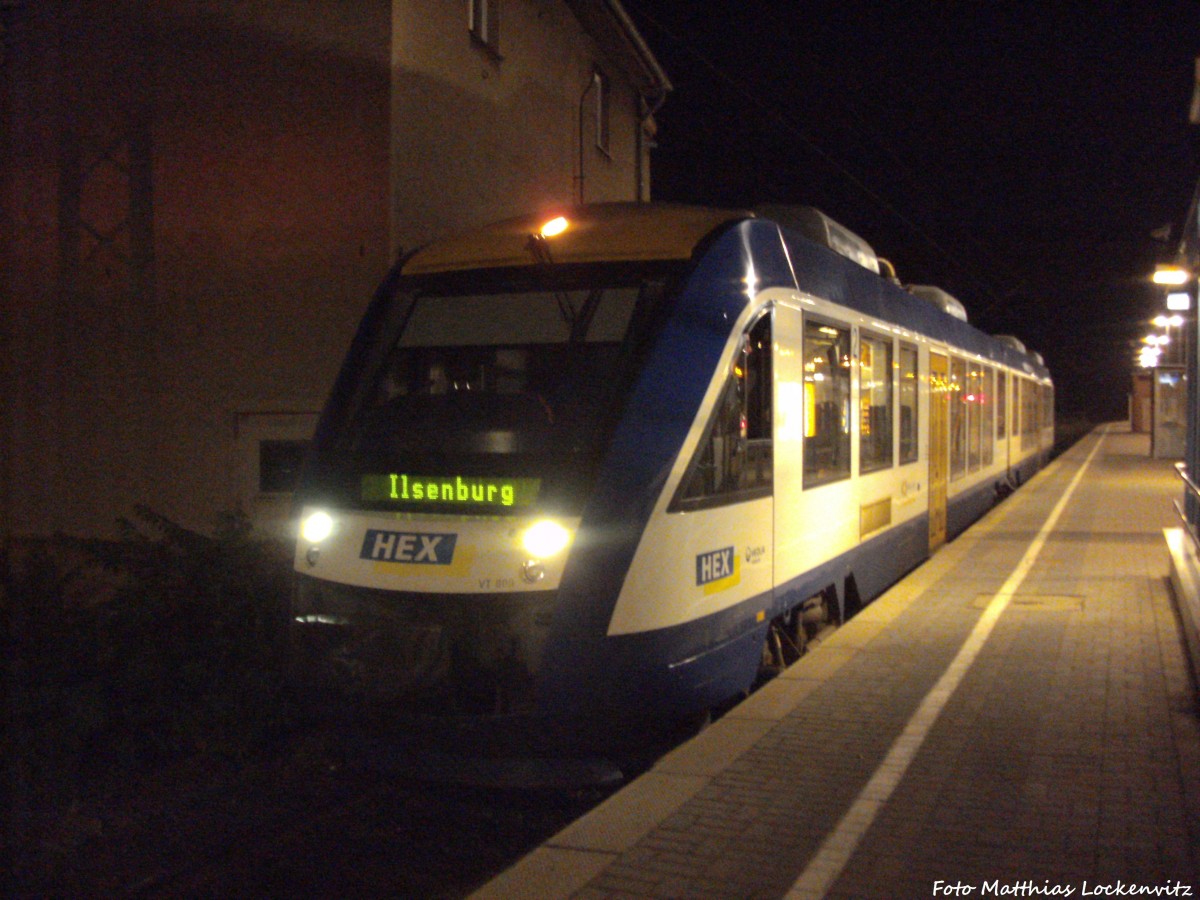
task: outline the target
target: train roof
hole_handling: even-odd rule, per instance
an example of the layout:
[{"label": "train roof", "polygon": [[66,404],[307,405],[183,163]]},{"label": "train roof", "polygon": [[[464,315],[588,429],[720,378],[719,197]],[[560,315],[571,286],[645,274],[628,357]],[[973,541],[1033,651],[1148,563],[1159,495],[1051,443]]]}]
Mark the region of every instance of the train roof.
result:
[{"label": "train roof", "polygon": [[[768,227],[781,237],[791,259],[784,264],[786,280],[803,290],[951,343],[1048,378],[1044,363],[1024,348],[986,335],[967,323],[960,303],[940,289],[917,288],[914,294],[880,277],[874,253],[866,242],[820,212],[786,207],[767,207],[757,210],[656,203],[614,202],[562,208],[515,217],[442,238],[417,250],[402,264],[401,275],[429,275],[470,269],[515,268],[547,263],[564,264],[615,262],[684,261],[692,259],[696,250],[724,226],[744,223],[752,229]],[[830,266],[829,250],[842,260]],[[546,226],[556,220],[560,230],[547,230]]]},{"label": "train roof", "polygon": [[607,203],[512,218],[437,240],[416,251],[403,267],[404,275],[440,273],[459,269],[527,266],[542,260],[531,246],[548,222],[563,219],[565,229],[546,238],[546,246],[554,263],[583,263],[609,261],[689,260],[698,243],[723,224],[754,216],[749,211],[670,204]]}]

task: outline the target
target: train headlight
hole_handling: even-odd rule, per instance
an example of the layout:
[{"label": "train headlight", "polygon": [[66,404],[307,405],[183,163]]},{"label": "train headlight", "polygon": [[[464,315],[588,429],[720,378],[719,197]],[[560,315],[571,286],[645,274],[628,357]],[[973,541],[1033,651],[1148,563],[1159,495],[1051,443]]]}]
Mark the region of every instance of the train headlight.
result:
[{"label": "train headlight", "polygon": [[521,538],[522,546],[529,555],[537,559],[543,559],[554,556],[566,548],[571,539],[571,533],[567,528],[558,523],[551,520],[542,520],[535,523],[525,530]]},{"label": "train headlight", "polygon": [[305,541],[314,544],[324,541],[332,532],[334,523],[332,517],[324,511],[317,511],[307,516],[301,524],[300,534]]}]

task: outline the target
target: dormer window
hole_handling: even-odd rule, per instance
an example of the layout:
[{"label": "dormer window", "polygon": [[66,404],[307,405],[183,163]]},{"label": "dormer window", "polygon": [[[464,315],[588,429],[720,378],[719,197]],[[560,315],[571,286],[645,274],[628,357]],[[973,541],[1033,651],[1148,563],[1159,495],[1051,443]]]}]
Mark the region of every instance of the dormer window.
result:
[{"label": "dormer window", "polygon": [[608,76],[598,68],[593,70],[593,88],[595,95],[595,146],[605,154],[609,153],[610,127],[610,85]]},{"label": "dormer window", "polygon": [[469,14],[469,29],[472,37],[484,45],[494,53],[499,53],[500,11],[500,0],[468,0]]}]

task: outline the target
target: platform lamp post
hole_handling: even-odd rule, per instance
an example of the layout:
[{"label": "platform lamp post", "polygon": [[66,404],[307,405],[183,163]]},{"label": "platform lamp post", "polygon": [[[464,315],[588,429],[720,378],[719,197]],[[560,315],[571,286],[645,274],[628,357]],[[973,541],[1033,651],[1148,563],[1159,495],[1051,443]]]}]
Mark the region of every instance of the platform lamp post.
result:
[{"label": "platform lamp post", "polygon": [[1166,350],[1163,355],[1168,364],[1186,365],[1186,358],[1185,351],[1176,348],[1186,341],[1186,335],[1178,331],[1183,340],[1177,340],[1172,335],[1172,329],[1180,330],[1185,321],[1183,315],[1177,313],[1170,315],[1158,315],[1153,320],[1153,324],[1164,331],[1164,339],[1159,340],[1159,347],[1166,346]]},{"label": "platform lamp post", "polygon": [[[1159,264],[1153,275],[1154,283],[1167,289],[1166,302],[1170,320],[1174,323],[1174,317],[1179,315],[1183,345],[1183,363],[1187,388],[1186,401],[1187,405],[1186,444],[1184,461],[1187,475],[1195,481],[1200,475],[1200,409],[1196,409],[1200,401],[1200,393],[1196,389],[1200,379],[1197,363],[1197,322],[1195,290],[1196,284],[1195,277],[1188,268],[1177,264]],[[1185,491],[1184,511],[1189,524],[1195,529],[1200,525],[1200,505],[1190,491]]]}]

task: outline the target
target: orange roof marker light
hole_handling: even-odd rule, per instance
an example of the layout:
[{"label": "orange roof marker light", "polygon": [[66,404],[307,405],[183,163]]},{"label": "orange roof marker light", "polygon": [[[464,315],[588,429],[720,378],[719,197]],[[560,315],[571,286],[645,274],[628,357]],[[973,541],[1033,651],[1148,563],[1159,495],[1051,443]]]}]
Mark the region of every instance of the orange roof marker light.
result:
[{"label": "orange roof marker light", "polygon": [[558,216],[544,223],[539,230],[540,237],[549,238],[557,236],[561,234],[567,230],[569,226],[568,220],[562,216]]}]

